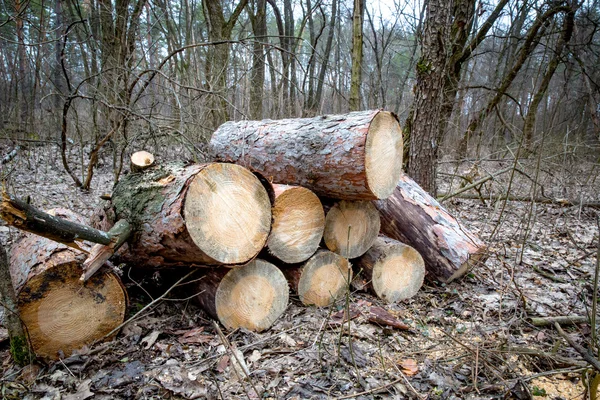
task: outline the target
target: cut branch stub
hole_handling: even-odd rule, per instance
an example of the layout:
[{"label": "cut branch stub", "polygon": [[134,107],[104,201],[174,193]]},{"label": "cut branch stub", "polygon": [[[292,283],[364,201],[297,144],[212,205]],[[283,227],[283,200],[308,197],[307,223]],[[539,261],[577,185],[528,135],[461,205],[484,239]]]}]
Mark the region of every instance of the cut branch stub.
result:
[{"label": "cut branch stub", "polygon": [[315,305],[321,307],[330,305],[346,291],[352,279],[352,269],[348,260],[334,253],[327,250],[320,250],[301,266],[282,266],[281,269],[288,280],[292,288],[298,295],[302,303],[306,305]]},{"label": "cut branch stub", "polygon": [[149,169],[143,174],[131,174],[120,180],[114,190],[112,201],[117,219],[127,219],[133,226],[133,236],[129,243],[128,251],[122,253],[124,261],[139,265],[146,265],[151,267],[232,264],[244,263],[255,257],[264,246],[271,227],[271,205],[267,192],[257,177],[245,168],[232,164],[213,163],[198,165],[162,165]]},{"label": "cut branch stub", "polygon": [[384,199],[393,192],[402,168],[402,132],[396,116],[390,112],[371,110],[338,115],[330,115],[311,118],[297,119],[227,122],[219,127],[212,137],[210,143],[211,154],[218,161],[234,162],[261,172],[275,183],[303,186],[310,189],[320,196],[340,199],[361,200]]},{"label": "cut branch stub", "polygon": [[302,187],[282,185],[274,185],[276,199],[273,209],[273,223],[271,232],[267,242],[269,253],[285,263],[298,263],[306,260],[316,252],[323,236],[325,217],[322,204],[318,197],[310,190]]},{"label": "cut branch stub", "polygon": [[132,154],[130,159],[131,163],[130,168],[132,172],[140,172],[144,170],[149,168],[154,165],[155,158],[152,154],[146,151],[139,151]]},{"label": "cut branch stub", "polygon": [[[101,271],[85,283],[80,281],[82,270],[81,266],[86,257],[85,253],[36,235],[26,234],[12,248],[10,260],[11,275],[17,296],[21,318],[26,327],[33,347],[37,355],[44,358],[55,359],[67,357],[74,351],[101,339],[123,322],[127,304],[126,292],[119,279],[113,272]],[[69,218],[72,213],[67,210],[57,209],[50,212],[62,218]]]},{"label": "cut branch stub", "polygon": [[424,260],[428,272],[428,276],[444,282],[449,282],[465,274],[469,268],[479,262],[483,262],[487,256],[486,251],[486,245],[472,233],[463,226],[444,208],[431,196],[409,177],[403,173],[394,192],[388,199],[374,202],[381,215],[381,233],[393,239],[399,240],[412,246],[420,253]]},{"label": "cut branch stub", "polygon": [[220,268],[208,270],[198,282],[196,299],[207,313],[218,320],[228,329],[244,328],[259,332],[269,328],[281,315],[287,307],[289,298],[289,290],[287,282],[282,272],[272,264],[260,259],[256,259],[245,265],[234,269]]},{"label": "cut branch stub", "polygon": [[341,201],[336,203],[328,210],[325,221],[324,241],[328,249],[349,259],[358,257],[364,254],[372,245],[379,233],[380,225],[380,217],[378,211],[372,203],[367,201]]},{"label": "cut branch stub", "polygon": [[412,297],[417,293],[423,284],[425,273],[425,267],[423,259],[419,253],[412,247],[395,240],[380,235],[375,241],[372,247],[361,257],[354,262],[358,271],[364,272],[367,280],[369,289],[378,297],[388,302],[392,303]]}]

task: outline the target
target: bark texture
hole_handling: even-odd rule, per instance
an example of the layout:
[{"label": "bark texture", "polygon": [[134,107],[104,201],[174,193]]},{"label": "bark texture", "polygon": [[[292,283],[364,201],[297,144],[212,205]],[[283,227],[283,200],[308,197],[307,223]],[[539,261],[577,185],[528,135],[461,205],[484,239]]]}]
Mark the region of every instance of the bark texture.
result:
[{"label": "bark texture", "polygon": [[469,231],[432,197],[407,175],[402,176],[393,194],[386,200],[374,202],[381,215],[381,233],[391,238],[404,242],[415,248],[423,258],[430,277],[445,282],[449,282],[465,274],[469,268],[487,257],[485,244]]},{"label": "bark texture", "polygon": [[[101,271],[85,283],[80,281],[82,270],[81,266],[86,257],[85,253],[38,236],[26,234],[13,246],[10,259],[10,268],[12,281],[16,291],[21,318],[27,329],[33,349],[39,357],[53,359],[68,357],[73,351],[102,338],[123,322],[127,304],[126,293],[118,277],[110,271]],[[51,212],[58,217],[74,219],[79,223],[84,222],[67,210],[57,209]]]},{"label": "bark texture", "polygon": [[198,281],[197,286],[198,295],[194,298],[209,315],[218,320],[228,329],[245,328],[254,331],[262,331],[271,327],[274,322],[280,317],[287,307],[289,296],[288,284],[282,272],[272,264],[260,259],[257,259],[241,267],[232,269],[222,268],[207,271],[203,278]]},{"label": "bark texture", "polygon": [[370,291],[380,298],[390,303],[396,302],[413,297],[419,290],[423,284],[425,273],[425,267],[423,259],[419,253],[413,248],[396,240],[380,235],[369,250],[355,262],[356,270],[364,272]]},{"label": "bark texture", "polygon": [[402,158],[402,141],[401,130],[395,115],[377,110],[299,119],[226,122],[211,137],[210,150],[215,160],[236,163],[258,171],[274,182],[307,187],[320,196],[343,199],[369,200],[389,197],[401,172]]},{"label": "bark texture", "polygon": [[125,262],[152,267],[230,264],[244,263],[256,256],[264,245],[270,230],[271,214],[271,204],[267,193],[259,180],[249,171],[233,164],[207,164],[186,166],[173,164],[152,168],[141,174],[131,174],[119,181],[113,192],[112,201],[116,219],[126,219],[132,224],[134,232],[127,250],[121,252]]}]

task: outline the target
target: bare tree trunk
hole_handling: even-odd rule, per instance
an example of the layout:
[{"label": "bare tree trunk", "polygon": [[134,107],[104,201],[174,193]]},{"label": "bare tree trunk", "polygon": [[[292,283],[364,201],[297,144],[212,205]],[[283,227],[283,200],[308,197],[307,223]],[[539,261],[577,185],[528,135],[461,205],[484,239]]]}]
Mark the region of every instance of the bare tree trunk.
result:
[{"label": "bare tree trunk", "polygon": [[350,111],[357,111],[361,109],[360,93],[360,89],[362,73],[362,68],[363,51],[362,47],[363,43],[363,30],[364,0],[354,0],[353,23],[352,59],[351,83],[349,103]]},{"label": "bare tree trunk", "polygon": [[266,16],[266,0],[257,0],[255,14],[250,16],[255,39],[253,45],[253,49],[250,92],[250,117],[253,119],[263,119],[263,96],[265,76],[264,46],[261,42],[265,41],[267,33]]}]

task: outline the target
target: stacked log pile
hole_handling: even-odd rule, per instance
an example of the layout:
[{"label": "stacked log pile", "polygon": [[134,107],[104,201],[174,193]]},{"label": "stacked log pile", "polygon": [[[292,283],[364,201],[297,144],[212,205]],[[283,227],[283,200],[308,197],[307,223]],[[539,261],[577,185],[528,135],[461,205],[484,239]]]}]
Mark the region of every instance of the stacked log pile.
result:
[{"label": "stacked log pile", "polygon": [[[230,330],[240,327],[257,331],[268,329],[287,307],[289,286],[305,305],[328,306],[348,290],[354,274],[367,281],[364,287],[386,302],[397,302],[414,296],[422,286],[427,270],[428,278],[448,282],[464,274],[473,262],[483,259],[485,246],[409,178],[402,174],[402,134],[397,118],[392,113],[376,110],[304,119],[227,122],[214,133],[210,143],[210,150],[215,162],[206,164],[162,164],[146,151],[134,154],[131,160],[131,173],[121,179],[114,189],[110,203],[95,214],[92,232],[102,236],[88,258],[80,256],[69,265],[77,265],[81,285],[111,276],[102,265],[112,256],[136,268],[168,268],[179,271],[200,267],[203,275],[192,284],[197,303],[210,315]],[[29,220],[7,208],[2,216],[13,225],[29,226]],[[49,357],[59,349],[66,355],[78,346],[100,338],[98,334],[92,339],[57,347],[45,355]],[[20,288],[23,274],[15,270],[15,285]],[[48,258],[35,264],[59,266]],[[24,262],[13,257],[16,270]],[[50,252],[52,247],[46,243],[41,247]],[[12,253],[23,253],[17,245]],[[53,239],[65,242],[59,234]],[[31,230],[41,234],[39,227]]]}]

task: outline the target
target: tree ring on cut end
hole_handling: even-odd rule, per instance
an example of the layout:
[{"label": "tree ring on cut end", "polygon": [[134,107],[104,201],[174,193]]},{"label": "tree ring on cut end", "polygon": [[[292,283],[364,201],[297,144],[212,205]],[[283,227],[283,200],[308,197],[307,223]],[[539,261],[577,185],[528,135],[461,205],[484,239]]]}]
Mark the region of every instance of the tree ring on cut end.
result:
[{"label": "tree ring on cut end", "polygon": [[307,261],[305,265],[298,283],[298,287],[297,292],[303,304],[308,305],[315,305],[321,307],[327,306],[331,304],[347,290],[349,282],[352,278],[352,270],[348,260],[330,251],[319,251],[317,254]]},{"label": "tree ring on cut end", "polygon": [[276,198],[273,210],[273,226],[267,243],[270,253],[279,259],[287,263],[297,263],[307,260],[317,250],[323,234],[325,217],[321,201],[311,190],[299,186],[287,189]]},{"label": "tree ring on cut end", "polygon": [[289,298],[289,287],[284,275],[276,266],[263,260],[257,259],[241,267],[230,270],[223,278],[218,286],[215,298],[215,304],[217,315],[221,323],[230,330],[240,327],[255,331],[260,331],[270,328],[275,321],[286,309]]},{"label": "tree ring on cut end", "polygon": [[394,249],[378,260],[373,266],[372,279],[372,283],[373,289],[378,297],[390,303],[399,301],[413,297],[419,290],[423,284],[425,273],[424,261],[418,251],[411,247],[406,245],[396,245]]},{"label": "tree ring on cut end", "polygon": [[326,216],[324,235],[324,240],[328,249],[349,259],[359,257],[369,250],[378,236],[380,228],[380,216],[378,211],[371,201],[340,201],[333,206],[329,211]]},{"label": "tree ring on cut end", "polygon": [[377,114],[370,123],[365,145],[365,170],[368,186],[372,193],[379,199],[384,199],[390,196],[398,183],[402,170],[403,141],[401,128],[399,123],[395,116],[391,113],[382,111]]},{"label": "tree ring on cut end", "polygon": [[256,256],[264,246],[270,231],[271,219],[271,204],[267,192],[257,177],[244,167],[233,164],[215,163],[207,166],[192,178],[185,200],[184,213],[187,229],[194,243],[207,255],[218,262],[226,264],[238,264],[246,262]]}]

